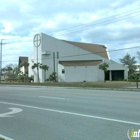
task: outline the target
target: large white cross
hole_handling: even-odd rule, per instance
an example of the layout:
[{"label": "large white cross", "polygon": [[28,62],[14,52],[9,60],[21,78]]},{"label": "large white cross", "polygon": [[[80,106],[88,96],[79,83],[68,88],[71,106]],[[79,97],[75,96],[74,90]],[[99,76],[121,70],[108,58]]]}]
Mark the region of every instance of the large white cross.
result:
[{"label": "large white cross", "polygon": [[41,38],[40,34],[36,34],[34,37],[34,38],[33,42],[35,47],[39,47],[41,43]]}]

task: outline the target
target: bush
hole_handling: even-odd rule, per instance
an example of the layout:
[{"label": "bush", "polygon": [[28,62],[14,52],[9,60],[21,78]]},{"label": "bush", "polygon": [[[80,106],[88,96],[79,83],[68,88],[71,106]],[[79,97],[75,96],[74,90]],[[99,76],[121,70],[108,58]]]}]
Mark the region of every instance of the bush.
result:
[{"label": "bush", "polygon": [[53,72],[49,77],[49,78],[44,81],[54,82],[57,82],[57,76],[56,72]]}]

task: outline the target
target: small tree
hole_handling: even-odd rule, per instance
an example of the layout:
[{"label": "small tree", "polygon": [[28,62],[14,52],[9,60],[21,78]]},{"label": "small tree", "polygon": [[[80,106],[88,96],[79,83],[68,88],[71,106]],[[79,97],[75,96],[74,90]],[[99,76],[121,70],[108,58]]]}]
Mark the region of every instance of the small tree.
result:
[{"label": "small tree", "polygon": [[103,63],[99,65],[99,69],[100,69],[104,71],[104,82],[106,82],[105,79],[105,75],[107,71],[107,68],[110,66],[108,64],[104,62],[105,63]]},{"label": "small tree", "polygon": [[131,55],[130,54],[126,54],[122,59],[119,59],[122,64],[127,65],[128,65],[129,70],[129,74],[128,72],[129,76],[133,74],[135,72],[135,68],[134,64],[136,64],[136,62],[135,57],[131,57]]},{"label": "small tree", "polygon": [[40,68],[44,70],[44,82],[46,79],[46,71],[50,68],[46,65],[41,65]]},{"label": "small tree", "polygon": [[57,81],[57,74],[58,73],[54,72],[50,75],[49,76],[48,80],[47,78],[46,81],[49,81],[52,82],[50,81],[55,82]]},{"label": "small tree", "polygon": [[37,78],[39,83],[40,83],[39,74],[39,68],[41,68],[42,64],[40,63],[34,63],[33,67],[32,65],[32,69],[38,68],[37,69]]},{"label": "small tree", "polygon": [[139,78],[140,76],[140,51],[137,51],[137,57],[139,61],[139,66],[138,64],[139,70]]}]

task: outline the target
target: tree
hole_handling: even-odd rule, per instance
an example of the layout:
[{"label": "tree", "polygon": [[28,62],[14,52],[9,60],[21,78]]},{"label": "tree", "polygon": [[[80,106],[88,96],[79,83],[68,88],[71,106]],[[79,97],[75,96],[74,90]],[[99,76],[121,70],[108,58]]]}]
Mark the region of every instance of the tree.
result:
[{"label": "tree", "polygon": [[19,70],[16,64],[9,64],[5,66],[2,70],[4,77],[7,77],[7,80],[12,81],[14,80],[15,81],[18,75]]},{"label": "tree", "polygon": [[17,77],[21,72],[18,66],[17,66],[13,68],[13,74]]},{"label": "tree", "polygon": [[137,51],[137,57],[139,61],[139,66],[138,64],[139,70],[139,77],[140,75],[140,51]]},{"label": "tree", "polygon": [[5,69],[8,73],[8,77],[10,78],[13,68],[12,69],[12,64],[10,64],[6,66]]},{"label": "tree", "polygon": [[137,57],[140,63],[140,51],[137,51]]},{"label": "tree", "polygon": [[1,73],[4,77],[4,81],[5,79],[6,73],[6,69],[4,68],[2,68]]},{"label": "tree", "polygon": [[40,63],[34,63],[33,67],[32,65],[32,69],[38,68],[37,69],[37,79],[40,84],[39,73],[39,68],[41,68],[42,64]]},{"label": "tree", "polygon": [[134,64],[136,64],[136,62],[135,57],[131,57],[130,54],[127,53],[122,59],[119,59],[122,64],[127,65],[128,65],[129,71],[128,75],[129,73],[129,76],[135,72],[135,68]]},{"label": "tree", "polygon": [[135,57],[131,57],[130,54],[126,54],[121,60],[120,58],[120,62],[124,64],[124,65],[128,65],[129,71],[128,75],[129,73],[129,79],[134,79],[136,83],[136,87],[138,88],[138,82],[139,76],[136,72],[136,66],[135,65],[137,61],[136,62]]},{"label": "tree", "polygon": [[105,63],[103,63],[99,65],[99,69],[103,70],[104,72],[104,83],[105,81],[105,75],[107,71],[107,68],[110,66],[108,64],[104,62]]},{"label": "tree", "polygon": [[44,70],[44,82],[46,79],[46,71],[50,68],[46,65],[41,65],[40,68]]},{"label": "tree", "polygon": [[47,78],[46,81],[49,81],[52,82],[50,81],[55,82],[57,81],[57,74],[58,73],[54,72],[50,75],[49,76],[48,80]]}]

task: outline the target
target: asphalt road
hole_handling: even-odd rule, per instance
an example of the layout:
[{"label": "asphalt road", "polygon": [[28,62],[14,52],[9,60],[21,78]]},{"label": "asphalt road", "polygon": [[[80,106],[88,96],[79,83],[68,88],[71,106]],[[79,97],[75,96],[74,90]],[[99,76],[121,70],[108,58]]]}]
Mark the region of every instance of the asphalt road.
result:
[{"label": "asphalt road", "polygon": [[134,128],[136,130],[140,129],[140,93],[138,92],[119,91],[101,90],[90,90],[58,88],[44,88],[24,86],[0,86],[0,134],[8,137],[14,140],[128,140],[127,132],[130,128]]}]

